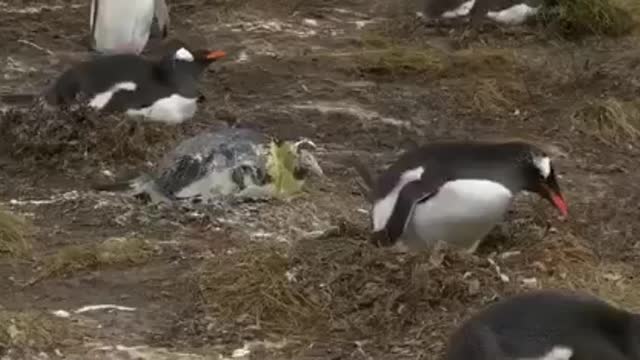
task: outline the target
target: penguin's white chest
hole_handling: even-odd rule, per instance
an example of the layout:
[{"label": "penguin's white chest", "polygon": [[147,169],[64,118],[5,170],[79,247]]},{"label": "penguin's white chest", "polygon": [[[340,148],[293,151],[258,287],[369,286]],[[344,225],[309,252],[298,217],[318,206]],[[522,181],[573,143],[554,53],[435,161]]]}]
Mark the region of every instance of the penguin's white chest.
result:
[{"label": "penguin's white chest", "polygon": [[[148,40],[153,19],[155,7],[155,0],[92,0],[90,24],[93,30],[94,41],[96,50],[105,53],[140,53],[144,48]],[[95,1],[99,2],[94,22]]]},{"label": "penguin's white chest", "polygon": [[141,116],[150,121],[161,122],[169,124],[179,124],[193,117],[197,110],[197,98],[187,98],[177,94],[172,95],[158,100],[148,107],[140,109],[131,109],[127,111],[127,114],[131,116]]},{"label": "penguin's white chest", "polygon": [[409,248],[424,248],[433,245],[440,240],[448,245],[466,248],[470,253],[474,251],[480,242],[503,217],[511,204],[513,197],[512,192],[501,184],[487,180],[465,179],[448,182],[441,187],[436,195],[421,203],[417,204],[402,239]]}]

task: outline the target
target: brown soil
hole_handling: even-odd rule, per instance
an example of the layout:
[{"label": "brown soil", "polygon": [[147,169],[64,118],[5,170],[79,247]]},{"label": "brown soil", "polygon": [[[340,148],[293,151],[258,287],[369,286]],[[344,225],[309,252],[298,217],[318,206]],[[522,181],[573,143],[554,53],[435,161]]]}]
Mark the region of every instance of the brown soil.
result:
[{"label": "brown soil", "polygon": [[[459,28],[431,30],[414,23],[410,1],[393,7],[382,1],[279,1],[275,2],[175,0],[172,4],[172,36],[193,44],[227,50],[229,58],[213,67],[202,82],[207,101],[192,123],[164,130],[176,136],[154,136],[166,146],[200,130],[233,122],[285,137],[306,136],[318,144],[327,179],[310,181],[308,191],[293,200],[239,205],[235,208],[195,212],[152,206],[115,194],[92,192],[88,185],[106,169],[117,175],[142,166],[139,148],[133,149],[137,162],[128,163],[111,151],[103,158],[85,157],[70,150],[35,159],[17,158],[6,146],[0,156],[0,206],[28,219],[34,231],[30,256],[0,252],[0,320],[0,353],[19,359],[44,358],[86,359],[217,359],[247,345],[246,359],[437,359],[448,334],[463,318],[497,298],[534,287],[584,288],[631,309],[640,309],[638,279],[640,219],[639,66],[640,46],[636,35],[614,40],[587,39],[579,43],[567,42],[531,28],[487,29],[478,33]],[[562,152],[555,162],[570,206],[570,220],[559,222],[553,209],[539,198],[523,196],[505,222],[474,257],[447,256],[438,268],[422,255],[399,255],[367,245],[366,202],[358,191],[354,173],[341,162],[352,151],[380,167],[401,150],[434,139],[524,137],[553,144]],[[69,63],[86,57],[88,1],[0,1],[0,93],[36,92]],[[74,309],[97,304],[115,304],[136,310],[99,310],[73,314]],[[70,318],[51,317],[56,309],[70,312]],[[147,155],[152,162],[160,152],[156,148]],[[3,146],[9,142],[9,132],[0,135]],[[54,199],[45,203],[24,202]]]}]

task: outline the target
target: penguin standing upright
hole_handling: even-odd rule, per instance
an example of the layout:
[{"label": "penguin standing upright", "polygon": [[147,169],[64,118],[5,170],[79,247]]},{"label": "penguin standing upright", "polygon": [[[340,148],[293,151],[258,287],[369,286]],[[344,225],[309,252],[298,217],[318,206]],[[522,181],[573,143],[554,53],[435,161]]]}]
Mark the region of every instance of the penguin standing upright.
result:
[{"label": "penguin standing upright", "polygon": [[412,249],[429,248],[442,243],[474,252],[481,241],[504,216],[515,196],[522,191],[534,192],[548,200],[565,216],[568,212],[565,200],[561,193],[550,157],[540,147],[521,141],[489,142],[468,141],[434,143],[423,146],[404,154],[371,185],[373,240],[384,245],[393,245],[399,240]]},{"label": "penguin standing upright", "polygon": [[640,360],[640,315],[615,307],[596,297],[585,293],[562,290],[537,290],[514,296],[489,306],[470,318],[458,329],[450,337],[444,356],[446,360]]},{"label": "penguin standing upright", "polygon": [[169,11],[164,0],[92,0],[90,14],[91,48],[101,54],[110,54],[127,53],[140,54],[144,49],[152,31],[152,25],[156,19],[157,32],[162,38],[166,37],[169,20]]}]

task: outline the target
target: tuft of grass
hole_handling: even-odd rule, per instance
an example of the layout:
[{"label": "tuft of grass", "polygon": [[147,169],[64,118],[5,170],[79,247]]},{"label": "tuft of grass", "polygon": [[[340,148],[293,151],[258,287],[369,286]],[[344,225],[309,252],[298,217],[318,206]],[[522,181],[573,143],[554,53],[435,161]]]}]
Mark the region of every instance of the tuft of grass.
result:
[{"label": "tuft of grass", "polygon": [[0,254],[8,254],[12,256],[25,256],[31,253],[32,248],[28,236],[30,232],[30,228],[25,219],[22,218],[7,211],[0,209]]},{"label": "tuft of grass", "polygon": [[517,107],[517,99],[523,98],[527,93],[523,82],[511,79],[501,81],[491,78],[483,78],[479,77],[470,79],[456,95],[461,108],[465,108],[474,113],[495,114],[501,114],[512,113]]},{"label": "tuft of grass", "polygon": [[275,245],[249,244],[231,256],[218,256],[206,265],[201,276],[201,289],[206,295],[210,310],[233,322],[246,315],[256,320],[264,327],[276,329],[281,331],[287,328],[312,328],[317,324],[321,311],[321,306],[312,299],[306,297],[300,290],[290,286],[287,277],[287,272],[289,268],[289,260],[285,250]]},{"label": "tuft of grass", "polygon": [[9,155],[16,159],[33,162],[49,166],[91,162],[96,163],[110,162],[140,164],[159,153],[164,152],[168,146],[178,138],[180,131],[174,129],[167,131],[167,125],[143,121],[120,114],[104,114],[81,104],[59,109],[49,109],[40,102],[35,102],[28,110],[13,109],[0,114],[0,132],[6,135],[4,141]]},{"label": "tuft of grass", "polygon": [[636,141],[640,139],[640,101],[621,101],[614,98],[590,101],[584,106],[573,113],[571,118],[575,126],[579,129],[607,143],[611,144],[623,141]]},{"label": "tuft of grass", "polygon": [[28,349],[39,351],[50,350],[58,346],[64,341],[68,340],[72,332],[69,326],[62,320],[54,317],[48,314],[32,311],[24,312],[16,312],[0,310],[0,349],[8,349],[12,348],[21,351]]},{"label": "tuft of grass", "polygon": [[74,245],[66,247],[51,255],[43,259],[41,269],[39,273],[41,278],[53,276],[61,276],[81,271],[89,270],[98,268],[102,266],[128,264],[135,265],[144,263],[152,256],[153,250],[151,246],[147,241],[140,239],[112,238],[101,243],[88,245]]},{"label": "tuft of grass", "polygon": [[613,1],[609,0],[547,0],[538,16],[542,23],[557,31],[562,35],[568,38],[579,38],[590,35],[618,37],[631,33],[637,24],[633,16],[629,11]]},{"label": "tuft of grass", "polygon": [[361,71],[381,75],[394,75],[418,74],[438,76],[447,68],[441,53],[435,50],[415,47],[392,46],[388,48],[369,51],[365,51],[356,55],[356,60]]}]

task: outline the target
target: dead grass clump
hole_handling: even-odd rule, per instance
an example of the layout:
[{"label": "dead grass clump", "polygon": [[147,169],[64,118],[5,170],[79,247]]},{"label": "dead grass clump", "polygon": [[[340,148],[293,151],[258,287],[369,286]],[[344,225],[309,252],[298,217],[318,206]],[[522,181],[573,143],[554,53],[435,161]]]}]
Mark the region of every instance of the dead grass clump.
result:
[{"label": "dead grass clump", "polygon": [[636,141],[640,139],[640,102],[636,101],[621,101],[614,98],[610,98],[603,100],[589,101],[585,106],[579,109],[572,114],[572,121],[577,128],[609,144],[613,144],[623,141]]},{"label": "dead grass clump", "polygon": [[471,113],[496,114],[509,114],[514,112],[517,108],[519,102],[527,96],[526,88],[523,82],[514,79],[510,79],[502,81],[492,78],[475,77],[468,80],[465,83],[455,95],[455,97],[461,109],[465,109]]},{"label": "dead grass clump", "polygon": [[446,65],[441,55],[437,50],[397,46],[392,46],[385,49],[368,50],[356,54],[356,60],[360,70],[367,73],[371,73],[377,75],[398,75],[417,74],[437,76],[446,69]]},{"label": "dead grass clump", "polygon": [[[274,245],[253,244],[228,254],[221,254],[208,262],[200,276],[201,288],[210,313],[226,323],[237,323],[239,319],[248,319],[267,335],[275,334],[301,340],[332,340],[341,342],[360,340],[364,335],[368,338],[385,337],[385,344],[395,337],[404,337],[408,329],[413,329],[431,324],[438,327],[443,320],[436,309],[477,302],[503,286],[487,263],[473,257],[462,259],[459,255],[447,254],[441,267],[433,267],[425,254],[400,255],[385,249],[374,248],[364,241],[357,241],[344,238],[322,238],[301,241],[288,250]],[[464,274],[471,270],[471,276]]]},{"label": "dead grass clump", "polygon": [[27,349],[38,351],[49,350],[57,346],[62,342],[68,340],[71,333],[70,327],[61,320],[50,315],[36,312],[15,312],[0,310],[0,355],[2,350],[15,349],[23,352]]},{"label": "dead grass clump", "polygon": [[545,25],[558,32],[562,35],[569,38],[579,38],[587,35],[610,36],[616,37],[628,34],[633,30],[636,24],[632,16],[627,10],[619,6],[610,0],[547,0],[542,10],[539,14],[539,18]]},{"label": "dead grass clump", "polygon": [[7,211],[0,209],[0,254],[8,254],[12,256],[21,256],[28,255],[31,250],[31,244],[28,238],[29,226],[25,220]]},{"label": "dead grass clump", "polygon": [[34,104],[28,111],[12,110],[0,115],[0,124],[8,154],[17,159],[28,160],[56,165],[87,161],[102,162],[137,163],[148,160],[149,156],[163,150],[169,141],[176,139],[178,130],[160,124],[144,123],[122,115],[108,115],[83,106],[71,109],[61,109],[51,110],[40,104]]},{"label": "dead grass clump", "polygon": [[110,265],[135,265],[144,263],[152,256],[153,250],[148,242],[142,239],[135,239],[113,238],[97,244],[83,245],[75,245],[64,248],[53,254],[43,259],[39,273],[39,277],[42,278],[53,276],[60,276]]}]

